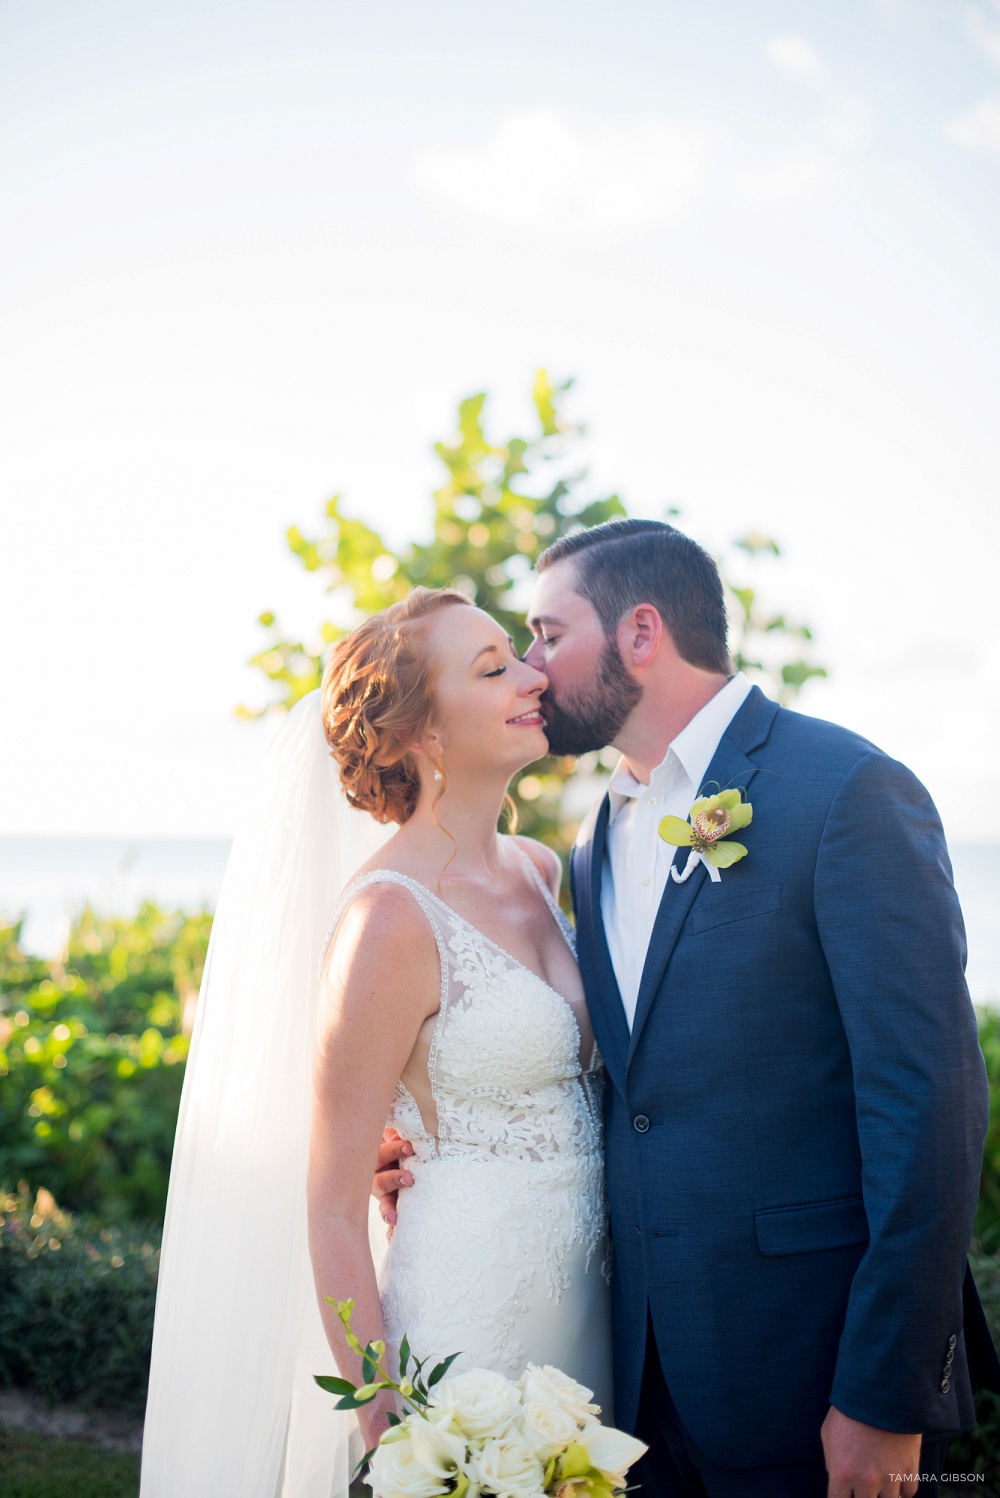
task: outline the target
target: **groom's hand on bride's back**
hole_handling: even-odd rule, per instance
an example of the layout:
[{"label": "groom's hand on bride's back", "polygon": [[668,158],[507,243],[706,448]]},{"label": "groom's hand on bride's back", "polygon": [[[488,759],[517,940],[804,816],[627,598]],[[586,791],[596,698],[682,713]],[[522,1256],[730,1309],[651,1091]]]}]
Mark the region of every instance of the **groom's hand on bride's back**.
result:
[{"label": "groom's hand on bride's back", "polygon": [[405,1166],[405,1159],[414,1153],[412,1144],[400,1136],[396,1130],[387,1127],[382,1136],[371,1193],[377,1201],[380,1214],[388,1229],[387,1237],[391,1239],[397,1216],[396,1212],[398,1190],[413,1185],[413,1175]]}]

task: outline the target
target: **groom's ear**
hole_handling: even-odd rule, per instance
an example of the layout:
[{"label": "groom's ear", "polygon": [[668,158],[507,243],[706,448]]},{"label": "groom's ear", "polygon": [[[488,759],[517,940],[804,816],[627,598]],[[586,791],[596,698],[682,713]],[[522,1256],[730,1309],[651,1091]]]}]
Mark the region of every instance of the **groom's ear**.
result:
[{"label": "groom's ear", "polygon": [[640,604],[631,610],[619,627],[619,645],[626,664],[641,668],[650,665],[660,648],[664,637],[664,626],[660,613],[650,604]]}]

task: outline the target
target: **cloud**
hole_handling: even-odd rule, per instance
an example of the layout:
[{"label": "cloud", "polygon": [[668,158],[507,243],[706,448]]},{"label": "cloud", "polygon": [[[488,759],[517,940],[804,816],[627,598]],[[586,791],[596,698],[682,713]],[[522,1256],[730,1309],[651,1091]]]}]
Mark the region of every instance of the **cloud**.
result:
[{"label": "cloud", "polygon": [[830,113],[823,125],[824,132],[832,144],[848,149],[856,149],[864,146],[871,137],[874,121],[874,114],[871,106],[861,98],[844,93],[832,97]]},{"label": "cloud", "polygon": [[773,38],[764,49],[767,59],[789,78],[811,90],[821,104],[816,119],[805,127],[803,145],[747,167],[735,174],[732,185],[738,197],[757,207],[793,200],[841,197],[849,187],[850,177],[843,155],[864,148],[873,131],[874,113],[866,101],[840,88],[812,45],[801,36],[787,34]]},{"label": "cloud", "polygon": [[968,35],[981,50],[996,63],[1000,65],[1000,5],[995,1],[991,9],[995,25],[991,25],[987,14],[977,6],[967,6],[965,12],[965,28]]},{"label": "cloud", "polygon": [[826,197],[836,174],[830,164],[820,153],[813,151],[800,151],[786,154],[744,170],[734,177],[734,187],[739,197],[755,206],[765,206],[820,193]]},{"label": "cloud", "polygon": [[866,101],[842,89],[831,76],[817,52],[805,39],[794,35],[784,35],[771,40],[764,49],[766,57],[784,73],[813,89],[825,103],[825,111],[817,123],[818,134],[836,148],[856,149],[866,144],[871,135],[874,118],[873,111]]},{"label": "cloud", "polygon": [[821,63],[818,55],[808,42],[794,35],[785,35],[771,40],[765,49],[767,57],[782,70],[796,77],[808,77],[817,75],[821,69]]},{"label": "cloud", "polygon": [[993,95],[986,98],[967,112],[946,123],[944,130],[946,137],[955,144],[966,150],[1000,157],[1000,96]]},{"label": "cloud", "polygon": [[550,108],[505,115],[482,144],[472,147],[449,146],[423,151],[414,162],[413,183],[420,192],[494,222],[599,234],[686,218],[707,183],[711,154],[708,134],[700,127],[656,116],[639,121],[578,127]]}]

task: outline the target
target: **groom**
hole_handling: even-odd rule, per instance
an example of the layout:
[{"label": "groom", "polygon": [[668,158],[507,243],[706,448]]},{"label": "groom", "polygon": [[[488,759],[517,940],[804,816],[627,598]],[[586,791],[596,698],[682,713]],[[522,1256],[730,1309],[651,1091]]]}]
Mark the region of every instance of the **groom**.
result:
[{"label": "groom", "polygon": [[[543,704],[552,753],[573,756],[611,744],[623,752],[608,793],[583,825],[570,865],[581,964],[595,1031],[607,1067],[607,1176],[615,1257],[616,1422],[651,1444],[640,1479],[643,1494],[746,1498],[892,1498],[917,1492],[917,1474],[938,1471],[948,1437],[973,1427],[972,1379],[1000,1387],[1000,1371],[966,1267],[987,1114],[985,1073],[964,976],[965,937],[941,826],[928,794],[910,772],[853,732],[782,709],[731,669],[721,582],[708,554],[670,525],[622,519],[562,538],[543,554],[529,621],[535,637],[526,658],[549,675]],[[737,834],[748,853],[713,880],[704,859],[679,883],[690,856],[658,836],[662,817],[687,818],[695,798],[730,789],[752,806],[752,823]]]}]

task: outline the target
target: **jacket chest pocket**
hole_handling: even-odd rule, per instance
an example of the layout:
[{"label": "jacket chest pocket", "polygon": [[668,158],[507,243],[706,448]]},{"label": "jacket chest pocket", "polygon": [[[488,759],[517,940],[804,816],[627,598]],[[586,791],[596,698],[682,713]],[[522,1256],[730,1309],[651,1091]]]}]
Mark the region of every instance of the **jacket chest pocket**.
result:
[{"label": "jacket chest pocket", "polygon": [[691,934],[698,935],[713,928],[778,911],[782,902],[782,885],[724,891],[706,881],[691,918]]}]

